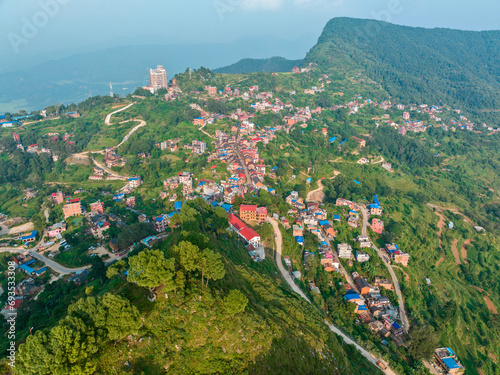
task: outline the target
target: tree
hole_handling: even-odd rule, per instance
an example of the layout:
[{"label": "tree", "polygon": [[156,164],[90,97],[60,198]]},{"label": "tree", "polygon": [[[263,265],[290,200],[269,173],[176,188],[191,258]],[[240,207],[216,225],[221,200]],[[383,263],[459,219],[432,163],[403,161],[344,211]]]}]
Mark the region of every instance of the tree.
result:
[{"label": "tree", "polygon": [[152,294],[155,288],[161,285],[165,285],[167,291],[174,289],[173,279],[175,271],[175,264],[174,259],[166,259],[163,253],[159,250],[146,250],[130,258],[129,261],[130,268],[127,280],[140,286],[148,288]]},{"label": "tree", "polygon": [[120,273],[125,269],[126,263],[123,259],[121,259],[112,265],[108,267],[107,271],[106,272],[106,277],[110,279],[114,277],[116,275]]},{"label": "tree", "polygon": [[91,297],[81,299],[68,307],[68,312],[69,316],[81,319],[89,326],[94,327],[96,331],[105,333],[107,339],[116,341],[122,339],[131,334],[137,334],[139,329],[142,325],[139,312],[136,307],[131,305],[127,299],[110,293],[108,293],[99,298]]},{"label": "tree", "polygon": [[196,270],[200,267],[198,261],[201,255],[200,253],[200,249],[195,245],[190,242],[186,241],[182,241],[174,247],[173,250],[175,253],[179,254],[180,262],[181,265],[186,271],[191,272]]},{"label": "tree", "polygon": [[107,272],[106,267],[102,259],[98,256],[93,256],[91,259],[91,269],[89,275],[91,279],[99,279],[102,284],[106,277]]},{"label": "tree", "polygon": [[225,276],[225,272],[224,265],[221,258],[220,254],[214,252],[208,249],[204,249],[202,257],[200,261],[200,269],[202,273],[202,288],[205,276],[207,280],[206,285],[207,287],[209,280],[219,280]]},{"label": "tree", "polygon": [[92,356],[96,354],[103,343],[98,337],[97,333],[93,328],[86,325],[81,319],[74,317],[67,317],[55,327],[48,331],[37,331],[34,336],[28,336],[26,343],[20,345],[16,359],[16,365],[14,368],[14,374],[25,375],[89,375],[94,373],[96,369],[95,361]]},{"label": "tree", "polygon": [[175,296],[177,294],[177,290],[183,290],[185,286],[186,278],[184,274],[180,269],[179,271],[177,271],[174,282],[174,292]]},{"label": "tree", "polygon": [[219,234],[221,233],[228,228],[229,224],[228,220],[228,216],[225,210],[221,207],[217,207],[215,210],[215,215],[213,223],[214,223],[217,233]]},{"label": "tree", "polygon": [[248,298],[242,293],[238,290],[231,290],[228,295],[224,298],[223,303],[223,307],[225,314],[234,317],[234,315],[244,311],[248,303]]},{"label": "tree", "polygon": [[433,327],[429,325],[418,323],[413,323],[410,328],[409,335],[408,346],[409,352],[414,358],[419,359],[428,359],[431,357],[434,350],[438,346],[439,339]]}]

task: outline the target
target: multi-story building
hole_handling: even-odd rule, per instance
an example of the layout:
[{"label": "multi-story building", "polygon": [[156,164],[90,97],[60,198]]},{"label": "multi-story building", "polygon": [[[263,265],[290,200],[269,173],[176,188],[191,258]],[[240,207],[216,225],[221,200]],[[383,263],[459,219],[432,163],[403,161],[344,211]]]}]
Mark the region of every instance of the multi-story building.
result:
[{"label": "multi-story building", "polygon": [[74,198],[76,199],[68,199],[67,203],[63,207],[63,211],[65,219],[66,219],[73,216],[77,216],[82,214],[82,207],[81,202],[79,198]]},{"label": "multi-story building", "polygon": [[338,256],[339,258],[350,259],[352,258],[352,248],[349,244],[345,243],[341,243],[337,245]]},{"label": "multi-story building", "polygon": [[126,206],[132,208],[136,207],[135,206],[136,201],[134,196],[127,198],[126,201]]},{"label": "multi-story building", "polygon": [[156,69],[149,69],[150,85],[154,91],[157,91],[161,89],[167,89],[168,87],[167,73],[163,66],[162,65],[158,65]]},{"label": "multi-story building", "polygon": [[242,220],[247,222],[252,221],[256,221],[257,219],[257,205],[241,205],[239,211],[240,217]]},{"label": "multi-story building", "polygon": [[58,190],[57,192],[52,194],[51,197],[53,201],[54,205],[58,205],[64,202],[64,194],[62,191]]},{"label": "multi-story building", "polygon": [[48,234],[49,238],[55,237],[59,234],[64,233],[62,232],[66,231],[66,224],[63,220],[63,222],[57,223],[48,228]]},{"label": "multi-story building", "polygon": [[95,213],[102,214],[104,213],[104,203],[99,201],[96,202],[92,203],[91,202],[90,207],[91,213]]},{"label": "multi-story building", "polygon": [[359,251],[356,251],[356,259],[358,262],[363,263],[369,261],[370,257],[367,253]]},{"label": "multi-story building", "polygon": [[193,153],[196,154],[200,155],[204,153],[206,150],[206,144],[207,143],[195,140],[193,142],[192,140],[192,145]]},{"label": "multi-story building", "polygon": [[443,347],[444,348],[439,348],[435,350],[434,356],[438,365],[447,373],[453,375],[460,374],[464,374],[465,370],[463,366],[459,361],[456,355],[451,348]]},{"label": "multi-story building", "polygon": [[266,221],[267,217],[267,208],[265,207],[258,207],[257,210],[257,219],[259,223],[263,223]]},{"label": "multi-story building", "polygon": [[382,221],[382,220],[375,218],[372,219],[371,228],[375,233],[382,234],[384,228],[384,224]]}]

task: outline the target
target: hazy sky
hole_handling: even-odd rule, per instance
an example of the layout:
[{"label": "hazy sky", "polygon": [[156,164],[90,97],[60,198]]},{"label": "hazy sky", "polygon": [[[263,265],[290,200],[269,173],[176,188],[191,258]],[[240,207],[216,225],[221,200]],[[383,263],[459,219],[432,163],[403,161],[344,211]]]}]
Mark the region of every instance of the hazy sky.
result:
[{"label": "hazy sky", "polygon": [[332,17],[343,16],[379,19],[405,25],[429,27],[445,27],[472,30],[483,30],[500,29],[500,1],[495,0],[270,0],[0,0],[0,12],[2,19],[0,26],[0,46],[3,63],[52,51],[65,50],[69,53],[77,52],[79,48],[94,49],[111,46],[143,43],[152,35],[151,44],[188,43],[231,41],[239,37],[268,35],[293,40],[305,34],[313,33],[319,35],[324,25]]}]

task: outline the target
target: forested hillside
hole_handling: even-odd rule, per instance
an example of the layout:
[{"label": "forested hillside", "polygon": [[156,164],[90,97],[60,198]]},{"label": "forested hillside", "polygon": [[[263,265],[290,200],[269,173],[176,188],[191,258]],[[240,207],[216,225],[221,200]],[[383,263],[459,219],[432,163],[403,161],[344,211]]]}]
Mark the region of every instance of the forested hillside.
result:
[{"label": "forested hillside", "polygon": [[400,26],[379,21],[344,18],[334,18],[328,22],[316,45],[307,55],[305,62],[317,63],[324,68],[349,73],[360,71],[381,84],[395,100],[410,103],[430,103],[456,105],[471,111],[499,109],[500,103],[500,31],[488,31],[478,32],[443,29],[429,29]]},{"label": "forested hillside", "polygon": [[280,57],[273,57],[265,59],[243,59],[234,64],[214,70],[215,73],[238,74],[242,73],[244,74],[248,73],[265,72],[267,73],[272,72],[290,72],[293,67],[302,65],[303,60],[290,60]]}]

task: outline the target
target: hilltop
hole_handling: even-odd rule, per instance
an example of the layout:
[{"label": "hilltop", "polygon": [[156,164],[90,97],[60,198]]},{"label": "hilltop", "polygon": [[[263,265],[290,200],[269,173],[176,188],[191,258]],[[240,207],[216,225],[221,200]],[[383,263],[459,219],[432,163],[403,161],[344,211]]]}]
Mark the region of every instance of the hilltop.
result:
[{"label": "hilltop", "polygon": [[479,32],[444,29],[429,29],[396,25],[381,21],[346,18],[334,18],[327,23],[317,43],[307,55],[304,61],[317,63],[326,70],[346,73],[361,72],[381,84],[394,100],[408,103],[417,102],[431,102],[439,104],[460,105],[466,109],[476,111],[498,109],[500,105],[500,65],[498,59],[500,52],[500,31],[485,31]]}]

